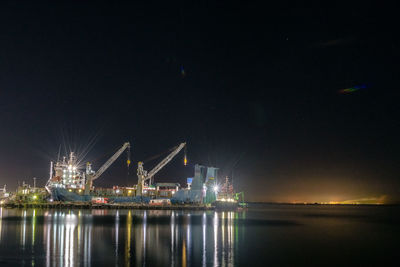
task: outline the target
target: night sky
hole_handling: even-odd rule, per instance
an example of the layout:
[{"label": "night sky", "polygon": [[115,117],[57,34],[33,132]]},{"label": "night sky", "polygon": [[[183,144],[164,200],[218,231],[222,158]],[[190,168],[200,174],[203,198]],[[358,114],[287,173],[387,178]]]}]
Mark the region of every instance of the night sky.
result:
[{"label": "night sky", "polygon": [[[15,190],[19,180],[31,182],[37,176],[39,185],[44,185],[48,178],[50,160],[56,160],[60,144],[62,154],[71,149],[81,154],[90,147],[84,161],[92,161],[96,170],[126,141],[131,141],[133,163],[128,176],[124,155],[96,182],[95,186],[132,185],[136,183],[136,162],[165,152],[186,140],[189,166],[182,166],[182,153],[156,176],[155,181],[184,182],[193,175],[193,163],[220,167],[220,177],[233,175],[235,190],[245,192],[246,199],[253,201],[308,202],[378,199],[388,203],[400,200],[400,137],[398,80],[399,60],[399,41],[395,21],[395,8],[365,1],[357,6],[321,3],[313,6],[294,5],[289,2],[267,6],[236,1],[164,1],[141,4],[131,1],[120,2],[79,1],[39,3],[35,1],[2,1],[0,5],[0,182]],[[157,159],[144,163],[148,171],[157,163]],[[339,90],[361,86],[366,88],[344,93]]]}]

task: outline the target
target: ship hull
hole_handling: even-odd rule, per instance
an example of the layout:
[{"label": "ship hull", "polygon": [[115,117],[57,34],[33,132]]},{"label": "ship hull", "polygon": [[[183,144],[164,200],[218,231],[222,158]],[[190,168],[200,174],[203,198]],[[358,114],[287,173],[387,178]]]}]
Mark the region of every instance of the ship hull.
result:
[{"label": "ship hull", "polygon": [[50,190],[53,201],[73,202],[83,202],[92,200],[90,195],[80,195],[73,192],[69,192],[67,189],[63,188],[51,188]]},{"label": "ship hull", "polygon": [[103,197],[108,199],[108,202],[115,203],[149,203],[150,199],[150,198],[146,197],[136,196],[129,197],[125,196],[103,196],[96,194],[96,196],[88,195],[81,195],[74,192],[71,192],[64,188],[51,188],[50,190],[53,201],[72,202],[91,202],[93,197]]}]

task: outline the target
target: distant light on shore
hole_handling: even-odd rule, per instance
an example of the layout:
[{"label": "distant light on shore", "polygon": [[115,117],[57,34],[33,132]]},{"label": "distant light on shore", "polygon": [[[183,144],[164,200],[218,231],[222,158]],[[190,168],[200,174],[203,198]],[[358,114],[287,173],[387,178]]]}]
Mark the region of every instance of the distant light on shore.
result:
[{"label": "distant light on shore", "polygon": [[334,205],[361,205],[365,204],[376,205],[381,205],[386,204],[386,196],[382,196],[380,197],[376,197],[362,198],[349,200],[339,201],[318,201],[312,202],[294,201],[290,203],[294,204],[315,204]]}]

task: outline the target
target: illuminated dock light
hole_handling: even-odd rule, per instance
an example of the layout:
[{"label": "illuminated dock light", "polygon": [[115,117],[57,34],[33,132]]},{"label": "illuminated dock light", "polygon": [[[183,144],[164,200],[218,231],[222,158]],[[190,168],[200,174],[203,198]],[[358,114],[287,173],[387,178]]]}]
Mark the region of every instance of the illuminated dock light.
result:
[{"label": "illuminated dock light", "polygon": [[218,184],[217,186],[216,184],[213,188],[214,192],[218,192],[219,190]]}]

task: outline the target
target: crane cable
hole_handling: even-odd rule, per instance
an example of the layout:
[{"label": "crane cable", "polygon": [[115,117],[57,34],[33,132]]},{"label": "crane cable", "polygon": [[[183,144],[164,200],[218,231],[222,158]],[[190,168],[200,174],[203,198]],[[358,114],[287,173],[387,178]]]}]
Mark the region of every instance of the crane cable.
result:
[{"label": "crane cable", "polygon": [[153,160],[158,158],[164,154],[165,154],[174,150],[179,146],[174,146],[176,147],[173,147],[163,152],[148,158],[142,161],[144,163],[146,163]]}]

